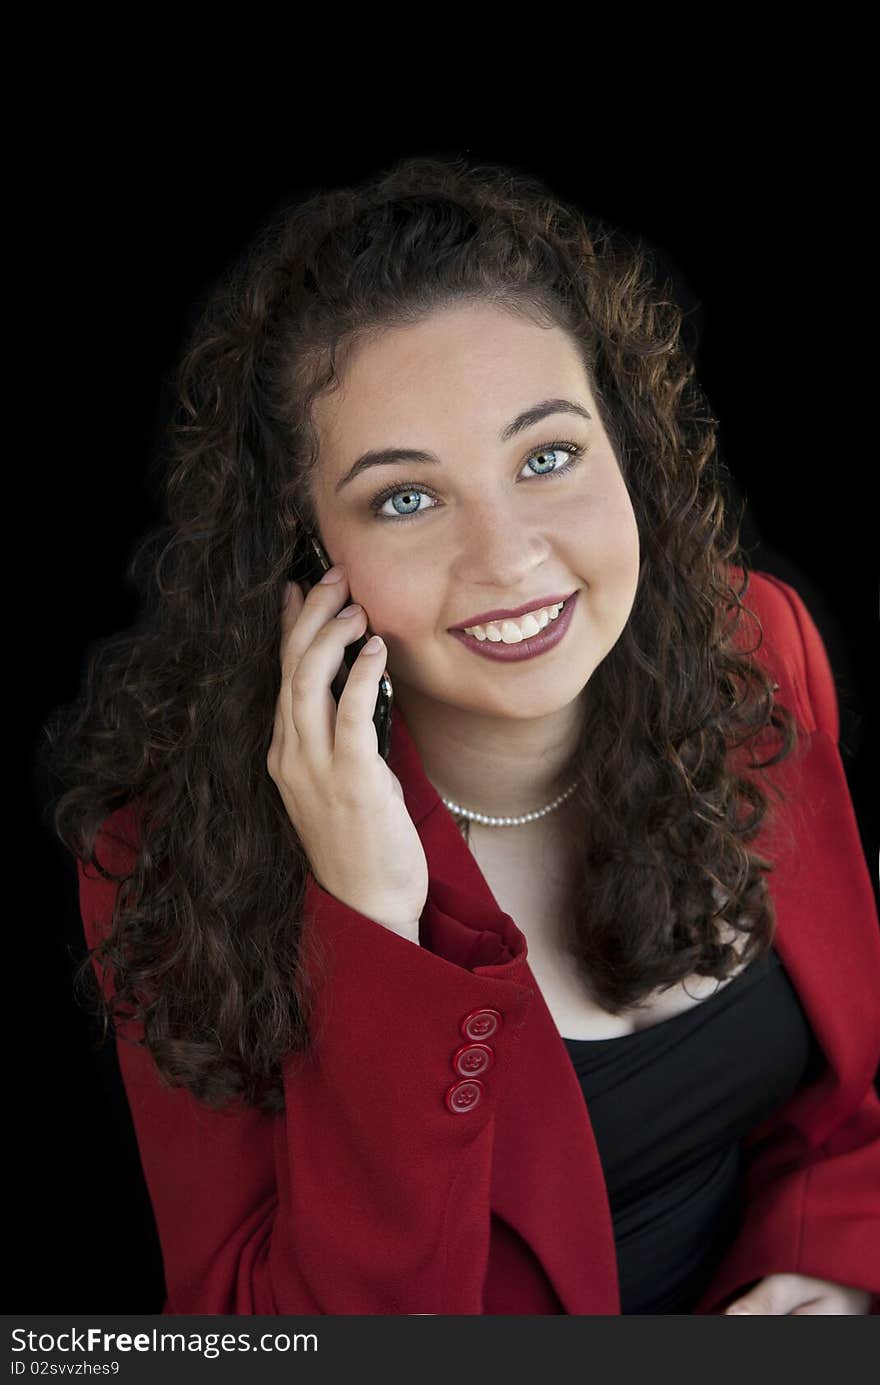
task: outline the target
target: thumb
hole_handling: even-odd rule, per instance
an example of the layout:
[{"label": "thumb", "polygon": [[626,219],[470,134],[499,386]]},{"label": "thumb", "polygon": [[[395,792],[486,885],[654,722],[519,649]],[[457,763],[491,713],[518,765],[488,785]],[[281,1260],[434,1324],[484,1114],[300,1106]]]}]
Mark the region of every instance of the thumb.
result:
[{"label": "thumb", "polygon": [[800,1303],[804,1301],[803,1281],[796,1275],[776,1274],[764,1278],[751,1288],[748,1292],[732,1302],[724,1311],[726,1315],[786,1315]]}]

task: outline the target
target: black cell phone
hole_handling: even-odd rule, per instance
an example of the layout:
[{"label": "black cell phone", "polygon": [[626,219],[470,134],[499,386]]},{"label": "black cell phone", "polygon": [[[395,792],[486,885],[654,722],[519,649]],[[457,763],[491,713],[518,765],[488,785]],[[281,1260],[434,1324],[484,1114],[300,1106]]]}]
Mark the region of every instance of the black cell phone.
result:
[{"label": "black cell phone", "polygon": [[[301,546],[293,562],[288,575],[288,580],[297,582],[305,595],[333,565],[318,536],[313,529],[303,524]],[[393,691],[391,680],[386,670],[380,679],[373,719],[377,734],[379,755],[387,762],[390,750]],[[363,636],[345,647],[344,658],[346,669],[350,670],[364,645],[373,633],[368,626]],[[337,705],[344,686],[344,678],[341,669],[330,686]]]}]

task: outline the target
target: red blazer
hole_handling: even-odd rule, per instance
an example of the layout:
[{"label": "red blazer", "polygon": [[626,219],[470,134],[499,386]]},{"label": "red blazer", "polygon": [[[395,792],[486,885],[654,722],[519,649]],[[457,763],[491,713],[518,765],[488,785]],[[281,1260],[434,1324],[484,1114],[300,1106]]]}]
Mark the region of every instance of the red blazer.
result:
[{"label": "red blazer", "polygon": [[[315,1015],[313,1055],[284,1062],[286,1112],[274,1118],[248,1108],[214,1114],[187,1093],[161,1084],[149,1054],[117,1040],[118,1054],[164,1259],[167,1314],[620,1314],[615,1247],[605,1180],[584,1099],[565,1047],[528,966],[526,938],[498,904],[426,774],[401,712],[395,714],[391,760],[430,864],[430,887],[418,946],[340,902],[308,877],[307,917],[326,942],[327,969]],[[838,713],[832,672],[817,628],[796,591],[776,578],[754,572],[746,602],[764,622],[762,650],[785,701],[808,733],[804,752],[773,771],[789,793],[794,839],[766,851],[778,864],[769,881],[778,916],[776,946],[828,1061],[821,1078],[802,1088],[747,1138],[745,1221],[694,1311],[715,1314],[756,1280],[776,1272],[794,1272],[880,1293],[880,1100],[872,1084],[880,1057],[880,935],[875,902],[838,748]],[[115,887],[78,863],[81,912],[90,948],[110,920]],[[115,872],[130,864],[136,818],[128,806],[105,820],[99,851]]]}]

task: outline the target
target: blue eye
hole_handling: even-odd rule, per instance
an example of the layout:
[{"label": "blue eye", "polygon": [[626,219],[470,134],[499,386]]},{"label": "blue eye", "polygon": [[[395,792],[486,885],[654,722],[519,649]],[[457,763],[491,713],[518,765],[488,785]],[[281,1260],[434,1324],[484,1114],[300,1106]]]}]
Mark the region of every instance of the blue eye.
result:
[{"label": "blue eye", "polygon": [[[408,513],[380,514],[381,507],[388,501],[401,496],[404,502],[417,501],[423,495],[433,496],[434,492],[415,482],[410,482],[386,488],[371,499],[369,505],[376,519],[399,523],[427,513],[424,508],[411,509]],[[585,450],[577,444],[565,440],[552,442],[530,452],[522,465],[529,465],[534,458],[543,458],[556,451],[569,453],[569,459],[564,465],[541,471],[533,471],[532,475],[538,477],[558,478],[570,472],[582,458]],[[437,507],[430,505],[429,510]]]}]

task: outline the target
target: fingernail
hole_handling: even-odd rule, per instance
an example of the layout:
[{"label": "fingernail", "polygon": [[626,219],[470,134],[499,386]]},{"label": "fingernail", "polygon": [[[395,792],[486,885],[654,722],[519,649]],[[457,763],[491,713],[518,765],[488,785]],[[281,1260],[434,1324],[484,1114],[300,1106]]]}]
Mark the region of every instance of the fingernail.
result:
[{"label": "fingernail", "polygon": [[335,583],[342,579],[343,575],[343,567],[340,565],[334,565],[324,574],[320,580],[320,584]]}]

